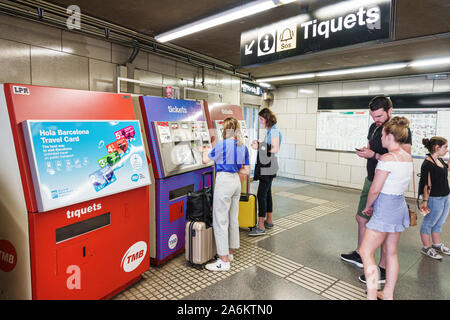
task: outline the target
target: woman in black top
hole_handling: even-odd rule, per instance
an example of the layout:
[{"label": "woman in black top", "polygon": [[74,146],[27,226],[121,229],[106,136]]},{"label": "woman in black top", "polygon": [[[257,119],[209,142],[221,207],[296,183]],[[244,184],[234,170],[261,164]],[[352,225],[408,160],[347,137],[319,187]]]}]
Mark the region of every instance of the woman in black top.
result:
[{"label": "woman in black top", "polygon": [[441,231],[449,212],[449,194],[450,192],[448,180],[448,175],[450,159],[446,164],[442,158],[448,153],[448,144],[447,140],[441,137],[433,137],[430,139],[423,139],[423,144],[430,152],[424,161],[421,168],[421,176],[419,186],[419,195],[423,194],[423,201],[420,207],[420,211],[425,215],[420,230],[423,246],[421,253],[435,259],[443,259],[436,251],[446,255],[450,255],[450,249],[445,246],[441,243]]}]

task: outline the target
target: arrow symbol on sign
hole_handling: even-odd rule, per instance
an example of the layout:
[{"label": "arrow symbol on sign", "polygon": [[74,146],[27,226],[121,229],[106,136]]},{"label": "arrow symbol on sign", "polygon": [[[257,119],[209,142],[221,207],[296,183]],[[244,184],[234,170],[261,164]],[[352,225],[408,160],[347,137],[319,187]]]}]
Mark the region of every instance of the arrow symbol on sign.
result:
[{"label": "arrow symbol on sign", "polygon": [[245,45],[245,55],[248,55],[253,53],[252,48],[255,42],[255,40],[254,40],[248,45],[249,44]]}]

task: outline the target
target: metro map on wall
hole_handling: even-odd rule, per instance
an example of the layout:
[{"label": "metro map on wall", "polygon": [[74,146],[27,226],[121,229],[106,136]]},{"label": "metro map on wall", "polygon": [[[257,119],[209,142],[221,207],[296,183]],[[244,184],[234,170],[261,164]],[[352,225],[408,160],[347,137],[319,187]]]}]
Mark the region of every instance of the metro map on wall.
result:
[{"label": "metro map on wall", "polygon": [[354,151],[355,148],[359,148],[367,145],[367,134],[369,126],[369,112],[366,110],[332,110],[328,111],[317,111],[317,128],[316,149],[343,151]]},{"label": "metro map on wall", "polygon": [[[373,122],[369,112],[366,108],[365,110],[321,110],[317,112],[317,128],[316,149],[321,150],[343,151],[354,152],[356,148],[367,146],[367,136],[369,127]],[[424,157],[428,151],[422,146],[422,139],[426,137],[441,136],[450,141],[450,109],[425,108],[421,109],[413,108],[415,109],[402,109],[394,110],[393,116],[404,116],[410,120],[410,128],[413,136],[412,143],[412,155],[415,157]]]}]

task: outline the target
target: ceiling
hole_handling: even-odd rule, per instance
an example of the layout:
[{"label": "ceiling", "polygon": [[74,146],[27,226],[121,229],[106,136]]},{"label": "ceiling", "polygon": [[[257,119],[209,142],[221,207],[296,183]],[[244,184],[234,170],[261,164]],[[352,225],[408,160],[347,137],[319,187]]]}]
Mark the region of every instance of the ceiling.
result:
[{"label": "ceiling", "polygon": [[[450,0],[396,0],[396,17],[394,41],[378,42],[356,46],[307,54],[292,59],[246,68],[240,67],[240,36],[243,32],[304,13],[312,11],[334,1],[318,0],[300,0],[251,16],[171,41],[171,43],[235,65],[238,71],[252,74],[256,78],[329,70],[444,56],[448,56],[450,51]],[[108,6],[102,0],[50,0],[50,2],[66,7],[75,3],[80,6],[81,12],[148,35],[153,37],[161,33],[216,13],[250,2],[249,0],[170,0],[166,1],[152,0],[108,0]],[[383,77],[449,71],[440,67],[432,69],[405,69],[377,72],[375,77]],[[321,78],[313,81],[330,81],[340,79],[353,79],[370,76],[360,74],[343,76]],[[273,83],[276,85],[307,82],[311,79],[301,79]]]}]

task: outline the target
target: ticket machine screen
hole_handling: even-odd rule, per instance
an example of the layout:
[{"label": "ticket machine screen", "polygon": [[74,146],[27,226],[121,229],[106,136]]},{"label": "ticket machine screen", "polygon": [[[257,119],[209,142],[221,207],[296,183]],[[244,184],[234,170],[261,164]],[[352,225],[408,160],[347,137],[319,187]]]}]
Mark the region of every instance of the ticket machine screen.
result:
[{"label": "ticket machine screen", "polygon": [[164,174],[166,177],[198,169],[204,166],[202,163],[202,157],[199,149],[204,146],[211,147],[209,132],[205,121],[154,121],[153,124],[158,140]]}]

